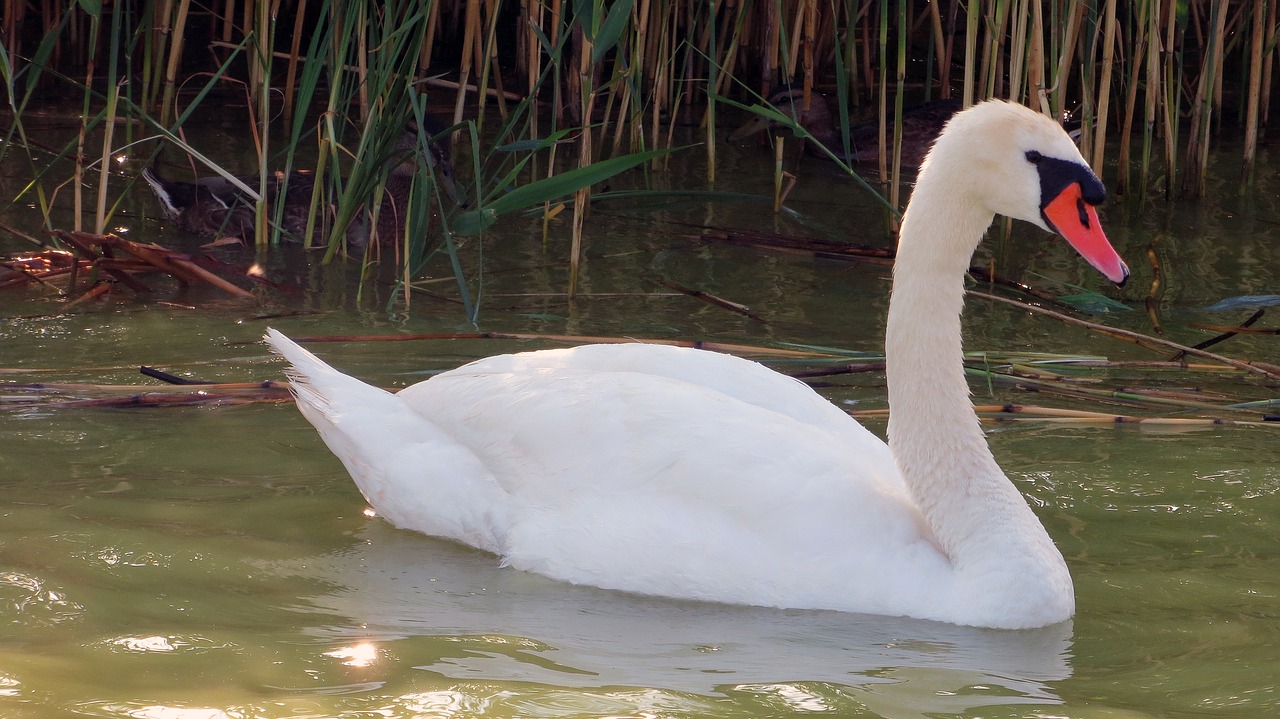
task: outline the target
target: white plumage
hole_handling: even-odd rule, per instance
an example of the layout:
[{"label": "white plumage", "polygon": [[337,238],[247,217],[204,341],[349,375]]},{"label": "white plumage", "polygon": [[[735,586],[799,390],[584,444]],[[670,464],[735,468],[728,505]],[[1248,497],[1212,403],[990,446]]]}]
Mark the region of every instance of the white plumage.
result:
[{"label": "white plumage", "polygon": [[[744,604],[900,615],[993,627],[1036,627],[1070,618],[1075,606],[1065,562],[1025,502],[994,463],[968,400],[960,359],[959,313],[964,269],[995,209],[1046,226],[1025,184],[1040,186],[1043,172],[1026,152],[1069,161],[1093,178],[1066,134],[1049,119],[1008,103],[986,103],[957,116],[924,166],[902,230],[888,338],[892,449],[803,384],[749,361],[706,351],[641,344],[596,345],[490,357],[391,394],[341,374],[273,329],[266,341],[289,361],[299,408],[344,464],[375,511],[398,527],[454,539],[494,553],[507,565],[569,582],[661,596]],[[1109,256],[1085,256],[1119,281],[1106,239]]]}]

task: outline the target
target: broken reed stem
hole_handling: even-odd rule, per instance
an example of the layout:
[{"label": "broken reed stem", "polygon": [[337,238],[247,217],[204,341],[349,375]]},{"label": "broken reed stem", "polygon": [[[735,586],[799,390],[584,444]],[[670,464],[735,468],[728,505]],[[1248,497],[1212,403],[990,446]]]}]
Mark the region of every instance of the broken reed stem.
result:
[{"label": "broken reed stem", "polygon": [[1023,302],[969,289],[968,294],[979,298],[1014,306],[1027,311],[1048,316],[1068,324],[1084,327],[1092,331],[1136,344],[1151,349],[1168,349],[1208,359],[1252,373],[1261,375],[1271,380],[1280,381],[1280,366],[1245,360],[1238,360],[1148,335],[1091,322]]},{"label": "broken reed stem", "polygon": [[1025,391],[1057,394],[1077,399],[1096,401],[1109,401],[1128,405],[1170,407],[1189,410],[1234,412],[1241,411],[1224,405],[1186,397],[1184,393],[1164,392],[1142,388],[1132,389],[1123,387],[1109,388],[1091,387],[1072,382],[1066,378],[1054,378],[1048,379],[995,372],[969,367],[965,371],[991,380],[1010,383]]},{"label": "broken reed stem", "polygon": [[[53,230],[52,234],[71,247],[89,264],[104,271],[136,292],[143,294],[151,292],[149,287],[130,274],[134,272],[158,271],[169,275],[182,284],[208,284],[234,296],[250,299],[255,298],[252,293],[241,288],[197,265],[190,256],[160,246],[133,242],[111,234],[101,235],[73,231]],[[91,295],[79,298],[67,307],[72,307],[88,299],[99,296],[110,289],[104,285],[98,285],[104,289],[93,288]],[[137,260],[128,260],[111,256],[115,248],[131,256]],[[93,250],[95,246],[101,248],[101,252]],[[78,262],[71,267],[78,267]]]},{"label": "broken reed stem", "polygon": [[1131,361],[1115,360],[1065,360],[1058,363],[1073,366],[1097,368],[1134,369],[1167,369],[1183,371],[1212,372],[1243,372],[1243,369],[1215,364],[1208,364],[1188,363],[1176,361],[1145,361],[1135,360]]},{"label": "broken reed stem", "polygon": [[763,322],[762,318],[752,312],[748,306],[725,299],[704,291],[686,287],[670,280],[664,279],[657,279],[659,283],[677,292],[702,301],[714,306],[742,315],[756,321]]},{"label": "broken reed stem", "polygon": [[[1009,404],[1005,405],[976,405],[972,408],[984,421],[1017,421],[1092,425],[1115,424],[1135,424],[1196,427],[1205,426],[1263,426],[1280,429],[1280,422],[1266,420],[1257,421],[1204,417],[1185,418],[1173,417],[1140,417],[1131,415],[1038,406]],[[847,415],[859,419],[886,419],[890,413],[889,408],[864,410],[846,410]]]}]

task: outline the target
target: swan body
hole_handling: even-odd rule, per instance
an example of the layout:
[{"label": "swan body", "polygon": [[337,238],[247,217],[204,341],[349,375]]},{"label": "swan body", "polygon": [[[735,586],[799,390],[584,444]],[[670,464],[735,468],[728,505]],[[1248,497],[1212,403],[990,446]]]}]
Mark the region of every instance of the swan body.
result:
[{"label": "swan body", "polygon": [[959,316],[968,261],[996,211],[1059,232],[1105,275],[1121,283],[1128,273],[1099,227],[1094,206],[1103,199],[1103,188],[1057,123],[1012,103],[988,102],[955,116],[926,161],[902,227],[886,340],[891,415],[888,445],[800,382],[743,359],[701,350],[642,344],[597,345],[505,355],[479,360],[392,394],[341,374],[273,329],[265,340],[288,361],[299,408],[346,467],[373,508],[395,526],[456,540],[499,555],[506,565],[561,580],[644,594],[742,604],[899,615],[986,627],[1027,628],[1062,622],[1075,612],[1072,584],[1064,559],[1024,500],[991,456],[969,398],[962,367]]}]

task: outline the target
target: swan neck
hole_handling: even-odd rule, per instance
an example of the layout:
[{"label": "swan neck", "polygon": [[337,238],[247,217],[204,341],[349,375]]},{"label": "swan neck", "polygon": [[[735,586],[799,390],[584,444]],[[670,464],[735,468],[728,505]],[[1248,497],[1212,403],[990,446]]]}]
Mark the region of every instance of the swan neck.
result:
[{"label": "swan neck", "polygon": [[889,426],[890,444],[899,459],[900,468],[916,495],[933,494],[932,485],[954,473],[947,471],[950,460],[933,449],[945,446],[961,454],[965,459],[1003,477],[990,454],[977,417],[973,411],[963,365],[961,318],[965,295],[964,279],[974,251],[994,215],[949,199],[949,193],[935,192],[928,173],[919,182],[903,221],[893,275],[893,287],[886,330],[886,356],[891,417]]},{"label": "swan neck", "polygon": [[890,407],[889,444],[905,482],[940,545],[957,567],[999,560],[992,552],[992,538],[1000,537],[1010,552],[1020,545],[1030,554],[1042,552],[1051,542],[1015,487],[1011,484],[993,458],[973,407],[963,364],[961,317],[965,293],[964,280],[973,253],[994,214],[954,198],[954,186],[943,193],[927,172],[916,189],[901,230],[886,335],[887,378]]}]

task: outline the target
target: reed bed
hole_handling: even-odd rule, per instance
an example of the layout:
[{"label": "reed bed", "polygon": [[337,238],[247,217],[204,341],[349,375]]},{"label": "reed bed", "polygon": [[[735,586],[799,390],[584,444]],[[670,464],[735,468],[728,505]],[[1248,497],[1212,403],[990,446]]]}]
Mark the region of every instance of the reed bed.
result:
[{"label": "reed bed", "polygon": [[[1084,153],[1121,193],[1195,195],[1205,190],[1209,142],[1227,125],[1244,136],[1241,183],[1248,186],[1274,80],[1277,0],[1226,3],[1215,0],[975,0],[704,3],[691,0],[578,0],[571,2],[303,0],[287,3],[246,0],[44,3],[37,11],[21,0],[4,0],[0,64],[8,108],[4,152],[26,152],[35,178],[13,201],[33,197],[45,211],[69,192],[76,231],[85,217],[102,234],[130,183],[111,161],[131,149],[149,163],[161,141],[192,157],[200,172],[235,175],[184,141],[186,123],[230,93],[244,98],[244,121],[257,155],[257,174],[238,178],[255,205],[259,244],[279,241],[279,223],[265,203],[273,170],[297,170],[303,155],[328,182],[317,184],[307,241],[327,246],[326,261],[348,250],[342,233],[380,191],[397,135],[430,109],[443,113],[452,132],[438,141],[469,144],[472,206],[462,209],[444,202],[432,181],[418,184],[405,223],[413,240],[391,253],[408,282],[427,256],[439,250],[454,257],[452,236],[477,233],[509,208],[492,207],[509,189],[630,154],[638,160],[612,166],[614,172],[663,161],[654,151],[671,148],[678,124],[700,125],[708,186],[715,185],[717,140],[723,108],[742,107],[788,122],[767,100],[778,88],[799,88],[802,107],[832,100],[841,126],[869,106],[881,120],[881,145],[900,147],[902,110],[918,101],[958,96],[967,104],[990,96],[1014,99],[1059,116],[1073,111],[1081,120]],[[49,160],[27,143],[23,116],[54,93],[80,99],[80,127]],[[582,226],[597,175],[547,185],[543,194],[572,200],[573,269],[582,250]],[[874,190],[892,209],[902,205],[901,152],[882,154]]]}]

